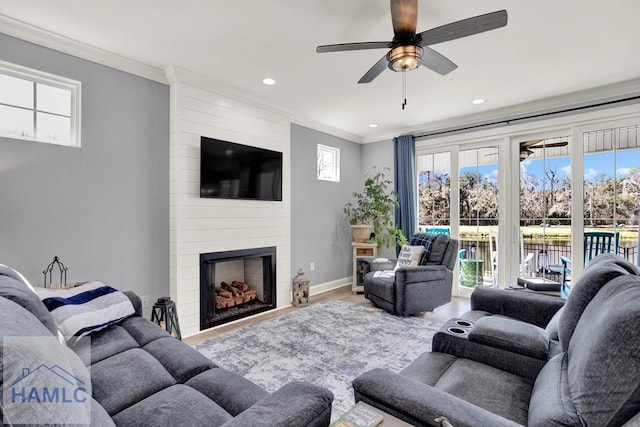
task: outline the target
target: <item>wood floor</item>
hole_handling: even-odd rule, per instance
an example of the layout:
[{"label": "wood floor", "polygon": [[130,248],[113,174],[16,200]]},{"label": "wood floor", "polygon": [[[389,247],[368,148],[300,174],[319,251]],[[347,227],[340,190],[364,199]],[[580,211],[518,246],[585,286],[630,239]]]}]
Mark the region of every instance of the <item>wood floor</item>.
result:
[{"label": "wood floor", "polygon": [[[192,336],[184,338],[184,342],[188,344],[194,344],[209,339],[213,337],[231,332],[247,326],[256,323],[284,314],[305,308],[290,307],[276,310],[255,316],[251,318],[242,320],[214,328]],[[438,323],[443,323],[447,320],[453,317],[457,317],[461,314],[469,310],[469,299],[460,297],[453,297],[451,302],[438,308],[433,312],[425,312],[414,317],[423,318]],[[363,294],[352,294],[350,287],[344,287],[339,289],[323,293],[319,295],[311,295],[311,305],[315,304],[328,300],[339,300],[361,305],[367,307],[376,308],[373,304],[364,298]]]}]

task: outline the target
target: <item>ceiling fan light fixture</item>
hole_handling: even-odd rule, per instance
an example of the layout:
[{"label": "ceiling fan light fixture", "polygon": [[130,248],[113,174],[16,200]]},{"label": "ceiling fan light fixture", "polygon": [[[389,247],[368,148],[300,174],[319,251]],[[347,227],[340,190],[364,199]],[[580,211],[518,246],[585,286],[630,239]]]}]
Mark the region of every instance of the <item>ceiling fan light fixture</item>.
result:
[{"label": "ceiling fan light fixture", "polygon": [[423,47],[412,45],[402,45],[391,49],[387,55],[388,63],[388,67],[395,72],[406,72],[418,68],[421,64],[422,56],[424,52]]}]

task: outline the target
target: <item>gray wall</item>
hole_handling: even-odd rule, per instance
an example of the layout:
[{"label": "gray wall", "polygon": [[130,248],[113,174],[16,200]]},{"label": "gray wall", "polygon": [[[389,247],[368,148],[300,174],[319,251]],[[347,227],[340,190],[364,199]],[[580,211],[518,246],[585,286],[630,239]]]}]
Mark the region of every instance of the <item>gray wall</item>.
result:
[{"label": "gray wall", "polygon": [[[291,269],[294,274],[299,268],[303,268],[312,286],[352,276],[352,262],[351,231],[343,216],[342,209],[345,203],[352,200],[352,192],[361,190],[362,182],[361,154],[362,146],[340,138],[293,124],[291,130]],[[317,143],[339,148],[341,166],[339,183],[316,180],[316,172]],[[311,262],[315,262],[315,272],[309,269]]]},{"label": "gray wall", "polygon": [[35,285],[42,285],[44,269],[56,254],[68,268],[68,282],[98,279],[121,289],[128,289],[153,298],[169,293],[169,87],[164,85],[0,34],[0,60],[10,62],[82,81],[82,148],[76,148],[0,138],[0,262],[17,268]]},{"label": "gray wall", "polygon": [[[386,167],[390,170],[386,175],[391,179],[392,183],[394,180],[393,143],[392,140],[372,143],[362,145],[362,172],[363,176],[373,171],[374,165],[378,171]],[[396,255],[395,248],[379,248],[378,255],[382,257],[395,258]],[[391,189],[393,189],[393,183]]]}]

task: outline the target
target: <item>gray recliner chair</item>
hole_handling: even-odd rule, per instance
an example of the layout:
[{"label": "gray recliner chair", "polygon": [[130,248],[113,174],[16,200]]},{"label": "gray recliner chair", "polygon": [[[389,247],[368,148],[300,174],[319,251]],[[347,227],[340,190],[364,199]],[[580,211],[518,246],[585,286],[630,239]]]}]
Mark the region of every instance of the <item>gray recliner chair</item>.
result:
[{"label": "gray recliner chair", "polygon": [[[640,328],[640,277],[635,267],[612,256],[599,259],[594,267],[586,269],[580,281],[599,278],[578,292],[581,283],[576,283],[574,290],[558,319],[558,352],[533,376],[525,372],[513,373],[506,369],[514,362],[507,358],[494,366],[478,361],[473,352],[464,357],[438,352],[425,352],[399,374],[380,369],[369,370],[353,381],[356,402],[361,400],[418,426],[437,426],[436,418],[445,417],[455,426],[513,426],[517,425],[540,426],[633,426],[640,420]],[[504,296],[516,295],[516,291],[503,291]],[[500,314],[493,314],[494,318],[508,319]],[[505,337],[492,335],[500,340]]]},{"label": "gray recliner chair", "polygon": [[412,267],[399,267],[394,274],[381,275],[375,273],[384,270],[390,271],[396,266],[396,259],[388,262],[375,262],[371,264],[373,270],[364,277],[364,296],[377,306],[393,314],[405,316],[432,310],[451,301],[453,274],[453,270],[458,258],[458,241],[443,234],[435,234],[417,233],[412,236],[409,245],[414,246],[422,245],[426,247],[422,255],[418,266]]},{"label": "gray recliner chair", "polygon": [[434,336],[432,342],[432,351],[447,353],[460,357],[470,357],[477,361],[494,366],[515,374],[535,379],[542,368],[552,357],[566,349],[561,347],[559,336],[564,335],[566,344],[586,307],[603,286],[616,277],[630,274],[639,275],[638,268],[618,255],[607,253],[599,256],[589,263],[574,287],[575,291],[565,300],[560,298],[516,291],[484,287],[476,288],[471,296],[471,310],[445,323]]}]

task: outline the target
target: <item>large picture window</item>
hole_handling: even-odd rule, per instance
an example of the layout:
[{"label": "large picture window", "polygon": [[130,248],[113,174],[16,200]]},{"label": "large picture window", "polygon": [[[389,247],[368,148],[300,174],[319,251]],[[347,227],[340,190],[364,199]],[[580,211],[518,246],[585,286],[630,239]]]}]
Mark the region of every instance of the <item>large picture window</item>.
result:
[{"label": "large picture window", "polygon": [[31,140],[62,145],[80,147],[80,82],[0,61],[0,136],[17,139]]}]

